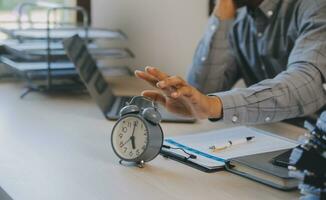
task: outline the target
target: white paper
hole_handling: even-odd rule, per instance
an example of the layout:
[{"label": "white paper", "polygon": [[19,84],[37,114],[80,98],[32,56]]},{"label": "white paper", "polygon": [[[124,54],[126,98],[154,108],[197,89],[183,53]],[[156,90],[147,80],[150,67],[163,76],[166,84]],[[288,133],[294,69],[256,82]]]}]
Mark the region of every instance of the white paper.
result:
[{"label": "white paper", "polygon": [[[238,127],[234,128],[224,129],[191,135],[168,138],[166,139],[172,139],[173,141],[185,146],[199,151],[203,153],[227,160],[232,158],[256,154],[269,152],[288,149],[293,148],[299,144],[294,141],[290,140],[265,131],[253,128],[245,127]],[[255,137],[252,141],[242,144],[235,145],[221,151],[215,152],[209,149],[210,146],[215,145],[225,144],[229,140],[233,141],[245,138],[251,136]],[[207,166],[212,168],[225,165],[223,162],[219,162],[213,159],[207,158],[193,151],[185,150],[188,152],[197,155],[197,159],[191,159],[191,161],[195,162],[202,165]],[[177,150],[173,150],[173,152],[186,156],[186,155]],[[165,144],[170,146],[179,147],[170,143],[165,142]]]}]

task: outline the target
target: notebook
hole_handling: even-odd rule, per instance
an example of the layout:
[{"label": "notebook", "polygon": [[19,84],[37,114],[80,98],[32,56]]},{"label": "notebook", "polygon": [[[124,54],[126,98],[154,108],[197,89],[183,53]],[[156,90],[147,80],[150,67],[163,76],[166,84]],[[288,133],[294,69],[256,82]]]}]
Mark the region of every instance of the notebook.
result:
[{"label": "notebook", "polygon": [[[298,143],[289,139],[258,129],[250,127],[237,127],[211,131],[203,133],[199,133],[191,135],[166,138],[164,142],[165,145],[175,148],[180,148],[189,153],[196,155],[197,159],[188,159],[191,161],[209,169],[213,169],[224,168],[226,162],[233,158],[257,154],[289,149],[296,147]],[[247,143],[231,146],[232,147],[216,152],[214,152],[208,148],[213,145],[223,144],[228,141],[232,141],[247,137],[250,136],[256,137],[253,140]],[[179,149],[165,149],[165,151],[171,152],[186,157],[189,156]]]},{"label": "notebook", "polygon": [[280,151],[275,151],[267,153],[258,154],[246,156],[230,159],[226,166],[227,170],[234,173],[245,177],[261,183],[267,185],[271,186],[278,189],[285,190],[291,190],[296,189],[300,181],[289,176],[289,172],[287,168],[274,165],[272,161],[274,158],[282,154],[288,150],[282,150]]},{"label": "notebook", "polygon": [[[273,158],[299,145],[297,142],[274,134],[266,131],[250,127],[241,126],[239,127],[217,130],[190,135],[173,137],[165,139],[161,154],[165,157],[169,158],[202,171],[210,173],[225,169],[236,174],[243,176],[278,189],[287,190],[297,188],[298,182],[288,176],[288,169],[273,165]],[[254,138],[251,140],[232,145],[224,149],[213,151],[210,146],[220,146],[229,142],[243,140],[243,138]]]}]

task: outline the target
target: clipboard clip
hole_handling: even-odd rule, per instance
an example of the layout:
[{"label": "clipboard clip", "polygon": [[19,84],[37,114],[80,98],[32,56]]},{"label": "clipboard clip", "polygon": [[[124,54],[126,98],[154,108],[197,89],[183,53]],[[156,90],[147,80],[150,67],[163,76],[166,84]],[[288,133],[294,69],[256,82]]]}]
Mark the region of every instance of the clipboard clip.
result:
[{"label": "clipboard clip", "polygon": [[[187,153],[188,157],[182,156],[164,149],[170,149],[172,148],[168,146],[165,148],[164,146],[160,153],[163,158],[170,159],[188,166],[195,169],[199,170],[206,173],[213,173],[221,170],[224,168],[217,168],[211,169],[204,166],[198,164],[193,161],[190,157],[191,157],[187,151]],[[193,159],[197,158],[197,156],[196,155]],[[182,151],[181,149],[183,148],[179,149]]]},{"label": "clipboard clip", "polygon": [[169,149],[177,150],[181,150],[183,152],[187,155],[189,156],[184,158],[186,159],[185,160],[193,159],[197,159],[197,156],[186,151],[182,148],[177,148],[166,145],[163,145],[162,148]]}]

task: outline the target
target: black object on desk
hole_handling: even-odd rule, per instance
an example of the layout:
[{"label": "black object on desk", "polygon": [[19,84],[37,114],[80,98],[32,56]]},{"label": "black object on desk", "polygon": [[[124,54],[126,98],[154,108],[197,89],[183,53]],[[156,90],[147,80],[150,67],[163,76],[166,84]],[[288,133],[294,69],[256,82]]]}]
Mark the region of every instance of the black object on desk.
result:
[{"label": "black object on desk", "polygon": [[301,193],[303,196],[299,199],[326,199],[326,111],[321,114],[316,123],[305,122],[305,127],[310,130],[310,132],[305,139],[304,143],[300,146],[294,149],[290,157],[290,175],[300,180],[299,188],[301,189]]},{"label": "black object on desk", "polygon": [[278,189],[286,191],[296,189],[298,185],[299,181],[289,176],[289,170],[283,167],[277,166],[271,163],[272,159],[281,155],[288,152],[288,150],[283,150],[277,151],[272,152],[253,155],[246,156],[230,159],[226,166],[227,170],[238,175],[248,178],[255,181],[272,187]]},{"label": "black object on desk", "polygon": [[272,164],[274,164],[274,165],[286,168],[289,166],[290,162],[290,159],[289,161],[292,151],[292,149],[289,150],[275,157],[271,160]]}]

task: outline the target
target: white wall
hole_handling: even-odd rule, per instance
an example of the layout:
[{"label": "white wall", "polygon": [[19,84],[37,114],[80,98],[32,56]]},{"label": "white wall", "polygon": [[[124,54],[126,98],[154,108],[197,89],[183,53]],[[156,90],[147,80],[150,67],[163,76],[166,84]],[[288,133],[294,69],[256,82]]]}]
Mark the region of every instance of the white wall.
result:
[{"label": "white wall", "polygon": [[136,59],[133,62],[133,67],[152,65],[157,66],[171,74],[185,75],[188,67],[191,63],[192,57],[198,42],[202,35],[208,19],[208,0],[92,0],[92,19],[93,25],[97,27],[116,28],[123,30],[129,37],[128,45],[136,55]]}]

